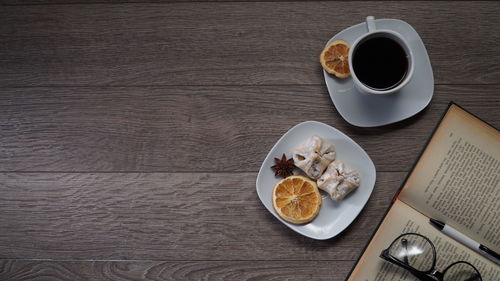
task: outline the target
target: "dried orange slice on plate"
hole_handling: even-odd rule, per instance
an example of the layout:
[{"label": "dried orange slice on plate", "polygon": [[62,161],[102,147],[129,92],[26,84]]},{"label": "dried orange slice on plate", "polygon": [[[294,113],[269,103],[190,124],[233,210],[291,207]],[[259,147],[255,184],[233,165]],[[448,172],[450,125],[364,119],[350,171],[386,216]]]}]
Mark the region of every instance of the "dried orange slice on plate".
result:
[{"label": "dried orange slice on plate", "polygon": [[346,41],[342,40],[335,40],[329,44],[325,47],[320,56],[320,61],[322,66],[328,73],[332,74],[341,79],[347,78],[350,74],[348,59],[349,49],[349,45]]},{"label": "dried orange slice on plate", "polygon": [[303,176],[296,175],[285,178],[276,184],[273,191],[273,207],[281,218],[288,222],[296,224],[302,224],[312,221],[318,214],[322,203],[322,199],[315,182]]}]

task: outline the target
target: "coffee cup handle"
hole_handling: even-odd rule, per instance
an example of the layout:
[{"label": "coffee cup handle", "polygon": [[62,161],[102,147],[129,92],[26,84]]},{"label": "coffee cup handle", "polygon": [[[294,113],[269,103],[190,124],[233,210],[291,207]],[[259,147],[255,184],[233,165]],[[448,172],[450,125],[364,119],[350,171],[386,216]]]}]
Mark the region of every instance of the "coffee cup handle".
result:
[{"label": "coffee cup handle", "polygon": [[376,30],[375,22],[375,18],[372,16],[368,16],[366,19],[366,23],[368,31],[368,32],[372,32]]}]

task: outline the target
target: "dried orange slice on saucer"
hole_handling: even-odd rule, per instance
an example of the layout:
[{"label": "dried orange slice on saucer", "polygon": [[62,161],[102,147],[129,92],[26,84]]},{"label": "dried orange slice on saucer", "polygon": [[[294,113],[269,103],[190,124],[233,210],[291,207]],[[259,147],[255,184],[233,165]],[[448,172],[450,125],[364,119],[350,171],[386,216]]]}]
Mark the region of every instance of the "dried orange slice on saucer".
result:
[{"label": "dried orange slice on saucer", "polygon": [[273,191],[273,204],[274,208],[280,217],[286,221],[295,224],[303,224],[312,221],[318,214],[322,203],[322,199],[315,182],[303,176],[295,175],[285,178],[276,184]]},{"label": "dried orange slice on saucer", "polygon": [[320,56],[320,61],[322,66],[328,73],[332,74],[341,79],[347,78],[350,74],[348,59],[349,49],[349,45],[346,41],[342,40],[335,40],[329,44],[325,48],[322,52]]}]

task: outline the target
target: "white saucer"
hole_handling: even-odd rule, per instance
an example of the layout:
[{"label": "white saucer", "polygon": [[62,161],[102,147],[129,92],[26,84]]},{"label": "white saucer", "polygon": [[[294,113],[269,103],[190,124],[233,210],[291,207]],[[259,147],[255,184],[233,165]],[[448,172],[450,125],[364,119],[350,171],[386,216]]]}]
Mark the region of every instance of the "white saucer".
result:
[{"label": "white saucer", "polygon": [[[308,121],[296,125],[281,137],[270,151],[263,162],[256,180],[256,187],[259,198],[265,207],[281,222],[293,230],[305,236],[315,239],[322,240],[331,238],[337,235],[349,226],[361,211],[370,197],[376,181],[376,172],[374,164],[366,152],[354,141],[340,131],[328,125],[314,121]],[[293,150],[311,135],[317,135],[322,137],[328,142],[334,144],[336,151],[336,159],[343,161],[358,171],[360,175],[360,186],[343,200],[335,203],[326,193],[322,192],[323,201],[319,214],[312,222],[302,225],[297,225],[289,223],[280,218],[274,209],[272,201],[272,192],[275,185],[281,178],[275,176],[271,167],[274,163],[274,157],[281,158],[283,153],[291,159]],[[300,173],[297,168],[294,173]]]},{"label": "white saucer", "polygon": [[[350,124],[361,127],[372,127],[385,125],[397,122],[413,116],[425,108],[429,103],[433,95],[434,87],[433,73],[428,54],[420,37],[416,31],[407,23],[403,21],[394,19],[376,19],[375,22],[377,29],[387,29],[395,31],[401,34],[408,42],[413,52],[415,59],[415,69],[412,78],[408,84],[399,91],[393,94],[381,96],[376,96],[364,94],[359,92],[355,89],[351,78],[339,79],[331,75],[324,71],[324,77],[331,98],[337,110],[344,119]],[[342,39],[352,45],[356,39],[367,32],[366,23],[362,23],[350,27],[340,32],[330,39],[327,44],[336,39]]]}]

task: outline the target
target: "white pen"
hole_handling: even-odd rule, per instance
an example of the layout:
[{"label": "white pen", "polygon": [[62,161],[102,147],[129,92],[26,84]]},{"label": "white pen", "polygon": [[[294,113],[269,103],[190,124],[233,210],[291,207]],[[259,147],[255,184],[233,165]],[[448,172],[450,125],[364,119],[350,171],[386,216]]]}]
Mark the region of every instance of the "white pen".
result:
[{"label": "white pen", "polygon": [[500,264],[500,255],[494,251],[479,243],[466,236],[453,228],[440,221],[434,219],[430,219],[430,223],[442,232],[455,240],[468,247],[498,264]]}]

